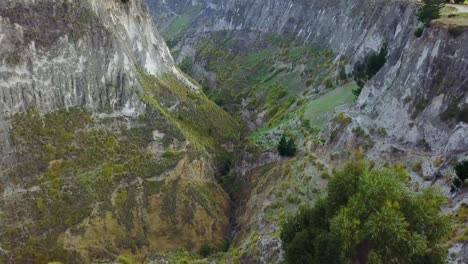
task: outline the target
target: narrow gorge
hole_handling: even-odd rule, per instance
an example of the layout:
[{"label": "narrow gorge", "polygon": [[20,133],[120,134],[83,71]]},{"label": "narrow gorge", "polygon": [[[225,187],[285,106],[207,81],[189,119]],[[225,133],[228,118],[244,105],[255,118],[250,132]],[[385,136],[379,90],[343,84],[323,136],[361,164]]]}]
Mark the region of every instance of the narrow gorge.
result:
[{"label": "narrow gorge", "polygon": [[[436,0],[182,0],[2,0],[0,10],[0,263],[333,263],[466,263],[468,259],[468,190],[464,181],[468,175],[468,16],[464,6]],[[422,17],[425,6],[437,8],[437,17],[426,23]],[[372,226],[373,221],[380,223],[396,223],[385,230]],[[376,230],[369,236],[363,230]]]}]

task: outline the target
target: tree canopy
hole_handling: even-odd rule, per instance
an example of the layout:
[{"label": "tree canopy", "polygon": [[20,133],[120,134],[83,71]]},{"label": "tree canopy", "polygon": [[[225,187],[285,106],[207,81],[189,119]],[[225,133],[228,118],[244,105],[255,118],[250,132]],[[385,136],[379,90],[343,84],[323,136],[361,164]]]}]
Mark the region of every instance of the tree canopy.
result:
[{"label": "tree canopy", "polygon": [[328,196],[318,200],[313,207],[303,208],[296,214],[283,223],[281,233],[287,263],[425,263],[444,263],[448,251],[444,246],[450,232],[450,218],[441,213],[440,208],[447,201],[436,188],[428,188],[419,192],[411,188],[407,171],[401,166],[377,168],[366,162],[360,157],[356,157],[335,173],[328,186]]},{"label": "tree canopy", "polygon": [[287,140],[285,136],[286,135],[282,135],[277,147],[278,151],[281,156],[287,156],[291,157],[296,155],[297,149],[294,139],[290,138]]}]

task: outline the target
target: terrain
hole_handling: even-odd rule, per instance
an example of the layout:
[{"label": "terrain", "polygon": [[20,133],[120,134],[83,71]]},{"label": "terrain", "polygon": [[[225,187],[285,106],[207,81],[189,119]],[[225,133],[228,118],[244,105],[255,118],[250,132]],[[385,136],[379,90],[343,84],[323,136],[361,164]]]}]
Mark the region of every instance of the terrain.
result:
[{"label": "terrain", "polygon": [[136,261],[147,260],[160,253],[181,248],[197,250],[205,243],[222,244],[229,229],[230,204],[227,196],[215,179],[215,156],[225,151],[223,146],[238,139],[237,123],[207,98],[193,82],[175,67],[168,49],[154,28],[142,2],[138,1],[107,1],[4,1],[0,4],[1,74],[1,107],[0,233],[0,263],[46,263],[56,261],[64,263],[87,263],[127,258]]},{"label": "terrain", "polygon": [[[463,10],[454,10],[452,5],[443,10],[442,18],[436,20],[418,36],[417,29],[423,27],[417,19],[418,1],[258,1],[252,0],[200,1],[147,1],[155,23],[161,31],[178,65],[202,85],[206,94],[244,125],[243,130],[246,145],[256,147],[256,152],[249,150],[231,171],[246,183],[241,190],[250,189],[238,199],[240,209],[236,212],[239,231],[233,241],[240,252],[242,263],[268,263],[276,261],[282,253],[278,224],[303,204],[310,204],[323,195],[333,168],[338,167],[357,149],[363,149],[367,158],[381,165],[402,164],[411,172],[413,186],[441,185],[446,195],[455,198],[447,210],[461,216],[466,200],[465,192],[454,194],[449,191],[454,172],[452,164],[467,157],[467,139],[466,110],[468,81],[463,73],[466,66],[466,31]],[[383,50],[387,53],[384,65],[366,83],[357,98],[352,90],[358,90],[356,72],[367,59]],[[275,154],[277,143],[283,133],[295,139],[300,149],[296,158],[283,158]],[[449,261],[463,263],[466,257],[466,245],[459,236],[454,235]],[[461,228],[455,234],[464,234]]]},{"label": "terrain", "polygon": [[[445,8],[441,17],[425,28],[417,19],[418,2],[407,0],[306,1],[302,0],[78,0],[5,0],[0,6],[0,263],[282,263],[284,254],[280,236],[282,223],[302,206],[310,206],[326,195],[328,182],[342,165],[356,153],[361,153],[372,165],[408,170],[412,187],[419,190],[436,184],[450,201],[442,210],[455,216],[447,260],[451,263],[465,263],[468,259],[468,196],[466,188],[451,192],[455,163],[468,157],[468,47],[467,18],[463,7],[451,6]],[[297,145],[297,154],[289,158],[278,154],[277,146],[283,135]]]}]

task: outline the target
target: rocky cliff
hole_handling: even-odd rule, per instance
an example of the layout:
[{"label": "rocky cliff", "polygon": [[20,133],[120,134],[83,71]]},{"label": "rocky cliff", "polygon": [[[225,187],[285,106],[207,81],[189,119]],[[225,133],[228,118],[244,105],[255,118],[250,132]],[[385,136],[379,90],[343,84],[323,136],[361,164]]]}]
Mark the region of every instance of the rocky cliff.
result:
[{"label": "rocky cliff", "polygon": [[[234,241],[241,253],[236,252],[245,263],[270,263],[281,254],[278,236],[278,222],[301,204],[308,203],[318,197],[329,174],[329,168],[339,165],[350,153],[359,148],[364,149],[368,158],[380,163],[403,163],[411,172],[415,185],[430,185],[439,180],[449,197],[448,186],[452,172],[451,162],[467,158],[468,153],[467,136],[467,118],[468,86],[465,70],[468,66],[466,48],[467,30],[459,20],[451,20],[446,16],[436,21],[419,36],[414,33],[420,25],[416,18],[418,3],[414,1],[314,1],[291,0],[287,1],[225,0],[215,1],[171,1],[147,0],[148,5],[179,66],[201,82],[208,94],[228,111],[246,122],[247,140],[265,153],[258,157],[246,156],[242,163],[237,165],[237,172],[250,189],[242,202],[245,209],[237,217],[241,230]],[[365,85],[359,97],[355,99],[350,90],[358,89],[352,81],[355,66],[383,47],[387,48],[386,64]],[[272,153],[281,133],[293,137],[302,147],[301,157],[290,159],[280,159]],[[454,205],[465,197],[463,193],[454,201]],[[440,171],[444,178],[434,178]]]},{"label": "rocky cliff", "polygon": [[204,243],[216,247],[223,243],[229,227],[229,204],[227,196],[215,181],[214,154],[224,151],[221,145],[236,140],[237,125],[230,117],[202,94],[197,86],[175,67],[167,46],[154,28],[143,1],[98,0],[82,1],[56,1],[9,0],[0,2],[0,92],[0,263],[45,263],[56,261],[67,263],[85,263],[123,259],[147,261],[159,253],[179,249],[197,251]]}]

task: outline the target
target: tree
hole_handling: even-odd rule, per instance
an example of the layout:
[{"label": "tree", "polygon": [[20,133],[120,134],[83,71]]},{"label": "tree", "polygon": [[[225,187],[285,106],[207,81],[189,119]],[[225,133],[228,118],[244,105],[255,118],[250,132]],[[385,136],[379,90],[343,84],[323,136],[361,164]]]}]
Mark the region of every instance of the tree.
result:
[{"label": "tree", "polygon": [[298,214],[294,215],[282,224],[281,235],[285,252],[285,258],[288,263],[444,263],[447,251],[444,246],[451,229],[449,217],[442,214],[440,210],[446,201],[445,197],[436,189],[432,187],[419,192],[412,189],[410,185],[409,175],[402,166],[398,166],[386,168],[375,168],[367,163],[360,157],[356,157],[335,173],[329,184],[328,196],[319,200],[314,207],[301,209]]},{"label": "tree", "polygon": [[465,180],[468,179],[468,160],[459,163],[455,165],[454,169],[456,173],[456,176],[453,181],[454,187],[453,189],[452,187],[452,191],[456,191],[455,190],[462,187]]},{"label": "tree", "polygon": [[429,27],[432,20],[440,18],[440,14],[443,7],[445,6],[446,2],[445,0],[423,0],[423,4],[419,9],[417,15],[418,20],[423,23],[426,27]]},{"label": "tree", "polygon": [[363,88],[367,81],[371,79],[374,75],[378,73],[385,64],[387,60],[388,51],[388,47],[386,43],[384,43],[378,52],[373,51],[366,57],[364,61],[360,61],[355,64],[353,72],[354,79],[358,87],[351,92],[356,96],[359,96]]},{"label": "tree", "polygon": [[288,156],[290,157],[295,156],[296,152],[297,152],[297,148],[293,139],[291,138],[290,138],[287,140],[285,135],[283,134],[278,144],[277,149],[280,155],[283,156]]}]

